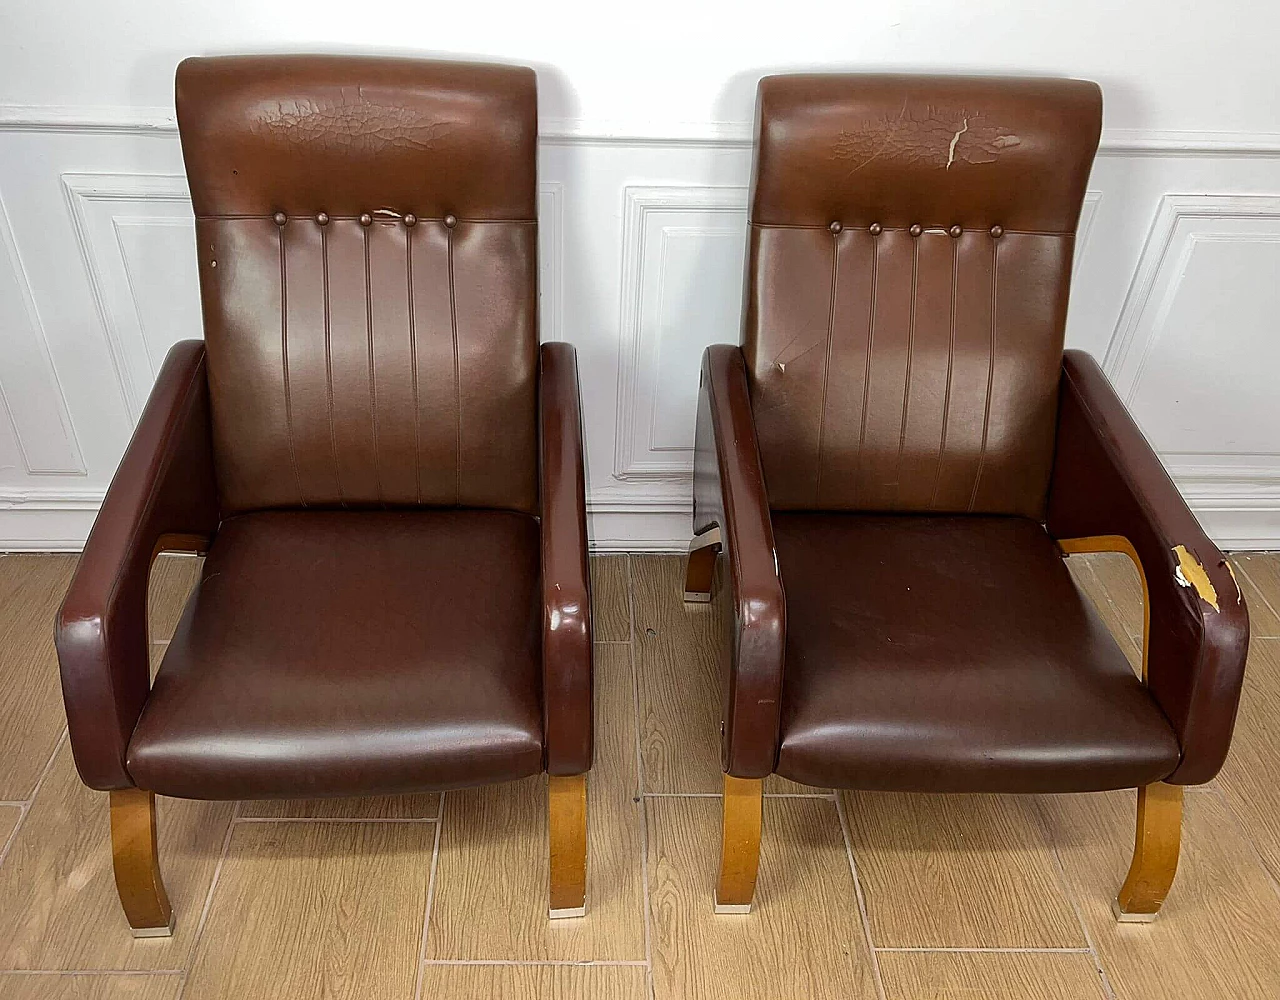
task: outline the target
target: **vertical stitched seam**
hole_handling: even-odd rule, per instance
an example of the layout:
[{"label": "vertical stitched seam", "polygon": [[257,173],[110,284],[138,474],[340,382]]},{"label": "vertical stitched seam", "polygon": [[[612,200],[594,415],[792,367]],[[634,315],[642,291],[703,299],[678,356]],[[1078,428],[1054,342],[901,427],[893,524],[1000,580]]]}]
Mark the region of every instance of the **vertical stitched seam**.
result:
[{"label": "vertical stitched seam", "polygon": [[373,437],[373,461],[377,499],[380,504],[383,500],[379,461],[375,350],[373,320],[370,248],[369,233],[371,227],[365,226],[363,230],[365,296],[366,300],[366,320],[371,418]]},{"label": "vertical stitched seam", "polygon": [[291,401],[288,354],[288,334],[287,315],[288,305],[286,252],[283,226],[277,226],[278,234],[280,266],[281,328],[281,341],[283,384],[286,422],[286,431],[290,462],[298,492],[299,504],[305,507],[307,503],[303,491],[296,456],[292,424]]},{"label": "vertical stitched seam", "polygon": [[901,493],[901,470],[908,420],[917,309],[918,271],[918,253],[920,241],[924,236],[913,239],[913,251],[910,293],[910,305],[905,380],[899,443],[895,469],[895,501],[900,503]]},{"label": "vertical stitched seam", "polygon": [[420,409],[416,339],[415,303],[413,280],[412,255],[412,241],[413,229],[406,226],[406,271],[412,388],[414,424],[415,498],[415,502],[420,505],[422,501],[421,488],[420,436]]},{"label": "vertical stitched seam", "polygon": [[448,277],[453,357],[455,398],[455,506],[460,505],[461,461],[461,388],[454,266],[453,228],[449,228],[447,238],[448,260]]},{"label": "vertical stitched seam", "polygon": [[331,448],[335,478],[340,505],[345,509],[346,505],[342,484],[335,427],[333,381],[331,345],[331,316],[329,270],[327,239],[327,227],[321,227],[323,322],[327,396],[327,406]]},{"label": "vertical stitched seam", "polygon": [[975,506],[985,461],[987,448],[994,373],[995,352],[996,348],[998,255],[999,239],[993,239],[992,270],[990,300],[990,328],[988,373],[983,428],[978,466],[973,488],[967,510],[971,513]]},{"label": "vertical stitched seam", "polygon": [[822,385],[817,448],[817,471],[815,489],[815,505],[820,506],[826,410],[833,338],[834,320],[837,302],[838,273],[840,250],[840,233],[832,233],[832,258],[828,325],[826,334],[825,355]]},{"label": "vertical stitched seam", "polygon": [[942,417],[941,435],[933,488],[930,501],[930,507],[936,507],[942,469],[946,447],[953,373],[956,327],[956,316],[958,277],[958,248],[959,240],[952,240],[952,265],[949,320],[949,338],[947,370]]},{"label": "vertical stitched seam", "polygon": [[858,447],[855,465],[855,496],[860,496],[862,482],[861,478],[863,451],[865,440],[872,359],[874,344],[874,333],[876,313],[878,273],[878,252],[879,236],[873,235],[873,251],[870,272],[870,289],[867,345],[864,372],[862,406]]}]

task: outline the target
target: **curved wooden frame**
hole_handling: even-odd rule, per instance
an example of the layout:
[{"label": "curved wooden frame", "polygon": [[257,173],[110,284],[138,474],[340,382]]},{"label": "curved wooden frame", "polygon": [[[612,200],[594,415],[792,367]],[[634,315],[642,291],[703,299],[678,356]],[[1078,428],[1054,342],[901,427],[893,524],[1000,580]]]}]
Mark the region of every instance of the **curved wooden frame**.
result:
[{"label": "curved wooden frame", "polygon": [[750,912],[757,880],[762,826],[762,779],[744,779],[724,774],[722,809],[722,844],[720,866],[715,898],[715,912],[721,914],[744,914]]},{"label": "curved wooden frame", "polygon": [[568,776],[549,776],[548,791],[548,829],[550,876],[549,907],[551,920],[586,916],[587,810],[586,774]]},{"label": "curved wooden frame", "polygon": [[705,603],[710,602],[716,558],[722,544],[721,531],[719,527],[714,527],[699,535],[695,535],[689,544],[685,576],[684,601],[691,603]]},{"label": "curved wooden frame", "polygon": [[[1150,922],[1156,918],[1175,878],[1179,859],[1183,796],[1183,786],[1157,782],[1138,789],[1135,849],[1130,868],[1112,906],[1118,922]],[[1100,552],[1121,552],[1128,556],[1137,570],[1142,585],[1144,614],[1141,673],[1144,684],[1148,682],[1148,658],[1150,642],[1150,605],[1147,579],[1140,557],[1128,539],[1118,535],[1105,535],[1058,540],[1058,545],[1067,555]]]},{"label": "curved wooden frame", "polygon": [[153,792],[132,788],[110,791],[110,821],[114,876],[121,904],[134,937],[165,937],[171,935],[174,927],[174,915],[161,875],[158,859],[155,801]]}]

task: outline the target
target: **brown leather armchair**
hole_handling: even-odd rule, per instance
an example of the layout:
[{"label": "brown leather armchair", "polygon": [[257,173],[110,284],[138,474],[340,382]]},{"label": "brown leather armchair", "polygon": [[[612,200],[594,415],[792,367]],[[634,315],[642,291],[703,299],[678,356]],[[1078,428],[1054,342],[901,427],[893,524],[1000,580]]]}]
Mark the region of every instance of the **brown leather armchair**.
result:
[{"label": "brown leather armchair", "polygon": [[[1170,887],[1177,863],[1183,785],[1210,781],[1228,753],[1249,637],[1246,608],[1227,562],[1201,529],[1092,357],[1062,348],[1075,229],[1100,130],[1101,98],[1096,84],[1067,80],[813,75],[771,77],[760,82],[743,346],[712,346],[703,359],[695,458],[695,509],[685,599],[708,601],[719,562],[727,627],[723,725],[724,825],[717,908],[745,912],[754,893],[761,824],[761,780],[771,772],[814,786],[932,792],[1066,792],[1138,787],[1138,848],[1114,909],[1121,920],[1153,919]],[[1063,554],[1104,550],[1128,553],[1144,579],[1146,620],[1141,681],[1065,568]]]},{"label": "brown leather armchair", "polygon": [[[110,792],[116,882],[128,921],[138,935],[168,934],[173,919],[156,860],[154,794],[209,799],[366,795],[444,789],[550,774],[551,916],[580,915],[585,907],[586,775],[592,760],[592,659],[581,430],[575,352],[566,344],[537,344],[536,75],[526,68],[407,60],[289,56],[188,59],[177,69],[177,111],[196,220],[205,338],[172,349],[93,528],[57,623],[57,645],[74,759],[87,786]],[[165,548],[207,553],[204,569],[153,683],[149,679],[145,604],[152,557]]]}]

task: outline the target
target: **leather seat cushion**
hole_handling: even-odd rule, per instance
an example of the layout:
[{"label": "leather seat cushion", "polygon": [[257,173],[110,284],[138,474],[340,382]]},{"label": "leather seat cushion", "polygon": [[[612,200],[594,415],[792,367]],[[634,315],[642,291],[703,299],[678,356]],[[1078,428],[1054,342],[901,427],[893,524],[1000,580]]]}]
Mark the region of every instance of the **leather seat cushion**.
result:
[{"label": "leather seat cushion", "polygon": [[909,791],[1049,792],[1098,790],[1147,784],[1171,774],[1181,757],[1176,735],[1086,597],[1075,585],[1055,544],[1038,522],[1018,517],[878,515],[774,512],[773,525],[787,608],[787,637],[778,774],[816,786]]},{"label": "leather seat cushion", "polygon": [[539,527],[534,517],[508,512],[439,509],[406,511],[300,511],[251,513],[223,521],[128,747],[127,767],[138,786],[163,794],[208,799],[359,795],[441,789],[513,779],[541,771],[543,750],[539,614]]}]

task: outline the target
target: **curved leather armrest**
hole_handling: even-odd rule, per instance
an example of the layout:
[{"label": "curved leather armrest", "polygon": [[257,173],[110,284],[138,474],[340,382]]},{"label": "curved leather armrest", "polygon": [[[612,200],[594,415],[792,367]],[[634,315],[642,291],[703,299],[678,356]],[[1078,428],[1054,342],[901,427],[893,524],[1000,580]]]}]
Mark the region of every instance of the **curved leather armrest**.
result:
[{"label": "curved leather armrest", "polygon": [[574,347],[564,343],[544,343],[540,349],[540,463],[543,624],[542,628],[544,727],[546,770],[551,775],[577,775],[590,770],[593,752],[592,642],[583,450],[577,365]]},{"label": "curved leather armrest", "polygon": [[1048,502],[1047,529],[1057,539],[1117,535],[1127,539],[1140,560],[1148,592],[1147,684],[1177,733],[1182,747],[1182,762],[1166,782],[1194,785],[1212,780],[1226,758],[1241,690],[1248,642],[1248,615],[1227,559],[1207,537],[1094,359],[1083,351],[1065,351],[1059,408],[1057,447]]},{"label": "curved leather armrest", "polygon": [[125,766],[127,745],[149,692],[147,593],[151,562],[160,549],[204,550],[218,525],[219,513],[211,445],[204,343],[184,340],[171,349],[92,528],[76,572],[58,615],[55,638],[72,748],[79,773],[87,786],[106,791],[134,786]]},{"label": "curved leather armrest", "polygon": [[699,534],[718,525],[727,562],[732,608],[730,653],[724,690],[722,765],[726,773],[743,778],[761,778],[773,772],[778,753],[785,628],[785,600],[775,554],[768,499],[758,449],[743,355],[736,345],[712,345],[704,353],[697,415],[694,480],[694,531]]}]

